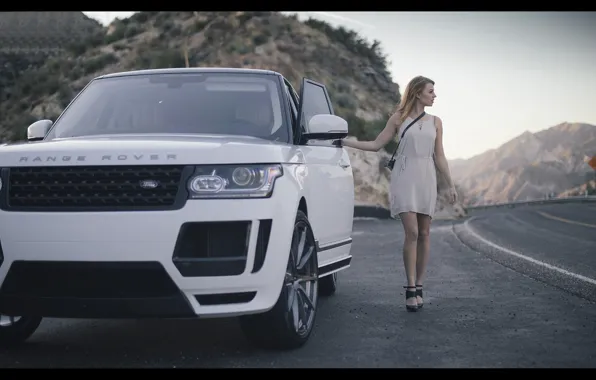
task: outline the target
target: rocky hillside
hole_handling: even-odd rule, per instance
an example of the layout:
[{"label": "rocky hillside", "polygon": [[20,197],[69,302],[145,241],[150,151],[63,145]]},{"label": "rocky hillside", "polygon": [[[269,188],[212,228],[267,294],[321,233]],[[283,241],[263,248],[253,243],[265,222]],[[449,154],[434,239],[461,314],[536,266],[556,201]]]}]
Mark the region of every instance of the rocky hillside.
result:
[{"label": "rocky hillside", "polygon": [[11,96],[10,90],[17,78],[29,67],[38,67],[46,61],[48,57],[55,56],[61,53],[70,45],[101,31],[102,27],[98,22],[88,17],[81,12],[0,12],[0,102]]},{"label": "rocky hillside", "polygon": [[466,195],[465,203],[469,205],[486,204],[541,198],[551,193],[558,194],[565,193],[569,190],[586,184],[594,175],[593,170],[587,163],[587,158],[596,155],[596,126],[582,123],[564,123],[536,133],[526,132],[497,148],[466,160],[455,160],[450,163],[455,181],[462,187]]},{"label": "rocky hillside", "polygon": [[[566,197],[579,196],[592,195],[596,195],[596,179],[592,180],[588,180],[584,184],[562,192],[556,195],[558,197]],[[593,177],[596,178],[596,172]]]},{"label": "rocky hillside", "polygon": [[[273,69],[282,72],[297,89],[303,76],[313,78],[326,84],[341,116],[371,121],[384,117],[399,98],[399,86],[393,82],[387,70],[385,59],[378,43],[369,43],[350,30],[332,28],[325,23],[313,20],[304,23],[276,12],[138,12],[129,18],[116,21],[90,38],[70,47],[69,52],[48,60],[45,66],[22,75],[14,89],[14,97],[0,104],[0,111],[3,115],[0,126],[6,139],[22,138],[24,129],[33,118],[56,116],[92,77],[112,72],[135,69],[194,66],[222,66]],[[363,136],[363,130],[355,130],[351,132]]]},{"label": "rocky hillside", "polygon": [[[400,89],[388,72],[386,60],[377,41],[370,43],[352,31],[342,28],[334,28],[326,23],[313,19],[303,22],[277,12],[138,12],[129,18],[116,21],[79,43],[70,46],[67,52],[47,60],[45,66],[23,72],[11,90],[12,96],[0,103],[0,139],[15,140],[24,138],[26,127],[34,120],[48,118],[53,120],[90,79],[103,74],[124,70],[174,67],[219,66],[269,69],[281,72],[299,89],[302,76],[324,83],[327,87],[338,114],[348,120],[351,134],[361,139],[373,138],[384,126],[389,112],[400,99]],[[375,162],[382,159],[384,153],[371,153],[366,156],[353,153],[357,187],[356,202],[386,205],[388,172]],[[391,150],[395,145],[390,143],[387,149]]]}]

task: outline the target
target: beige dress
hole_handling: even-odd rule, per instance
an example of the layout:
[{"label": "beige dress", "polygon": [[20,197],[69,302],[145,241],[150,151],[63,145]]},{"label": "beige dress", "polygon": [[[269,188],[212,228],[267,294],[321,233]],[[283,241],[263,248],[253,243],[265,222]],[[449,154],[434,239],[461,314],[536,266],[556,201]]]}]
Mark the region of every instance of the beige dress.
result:
[{"label": "beige dress", "polygon": [[[390,209],[392,217],[398,219],[401,212],[413,212],[428,215],[432,218],[434,216],[437,196],[437,182],[435,164],[433,156],[436,136],[435,117],[427,114],[408,129],[399,145],[395,158],[395,164],[391,174],[389,197],[390,201]],[[400,137],[404,129],[414,120],[408,117],[400,127],[396,136]]]}]

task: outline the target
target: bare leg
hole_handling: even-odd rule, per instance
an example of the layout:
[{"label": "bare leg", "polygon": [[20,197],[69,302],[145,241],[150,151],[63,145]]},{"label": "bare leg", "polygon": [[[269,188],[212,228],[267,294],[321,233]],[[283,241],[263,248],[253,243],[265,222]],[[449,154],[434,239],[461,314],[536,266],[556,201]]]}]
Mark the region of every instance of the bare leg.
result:
[{"label": "bare leg", "polygon": [[[416,264],[416,285],[418,286],[417,290],[421,290],[425,278],[427,265],[429,260],[430,242],[429,236],[430,232],[431,218],[427,215],[417,214],[417,226],[418,228]],[[419,295],[416,300],[419,305],[423,305],[423,299]]]},{"label": "bare leg", "polygon": [[[410,213],[401,213],[400,216],[404,230],[405,238],[403,249],[403,259],[407,280],[407,285],[414,287],[416,283],[416,261],[418,233],[418,225],[416,215],[417,214],[409,212]],[[416,297],[406,298],[406,305],[413,306],[417,306]],[[406,289],[410,291],[414,289]]]}]

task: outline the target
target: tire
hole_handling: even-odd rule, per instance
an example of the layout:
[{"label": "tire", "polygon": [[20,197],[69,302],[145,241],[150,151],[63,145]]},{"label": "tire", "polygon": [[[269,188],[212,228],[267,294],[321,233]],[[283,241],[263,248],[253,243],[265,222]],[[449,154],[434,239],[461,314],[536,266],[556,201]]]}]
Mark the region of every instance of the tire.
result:
[{"label": "tire", "polygon": [[2,315],[0,321],[0,347],[6,348],[18,345],[22,343],[32,336],[39,326],[43,318],[34,316],[18,317],[13,317],[16,319],[12,322],[10,322],[9,317]]},{"label": "tire", "polygon": [[324,277],[319,280],[319,294],[325,297],[332,296],[336,292],[338,285],[338,272],[335,272],[332,274]]},{"label": "tire", "polygon": [[[240,326],[245,336],[250,343],[259,348],[288,350],[300,348],[307,342],[313,330],[317,313],[318,297],[318,265],[317,254],[314,236],[310,225],[306,216],[302,211],[298,211],[293,230],[293,234],[285,278],[278,300],[272,309],[264,313],[240,317]],[[293,265],[297,260],[299,265]],[[304,236],[304,245],[301,241]],[[298,252],[298,260],[295,257]]]}]

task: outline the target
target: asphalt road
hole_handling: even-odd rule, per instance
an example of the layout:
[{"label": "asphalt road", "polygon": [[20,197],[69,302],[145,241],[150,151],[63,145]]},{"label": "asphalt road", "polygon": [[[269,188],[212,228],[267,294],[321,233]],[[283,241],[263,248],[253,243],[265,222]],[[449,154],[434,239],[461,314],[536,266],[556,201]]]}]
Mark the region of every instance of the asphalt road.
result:
[{"label": "asphalt road", "polygon": [[289,352],[271,352],[256,350],[248,345],[234,320],[148,321],[44,320],[35,335],[22,347],[9,351],[0,351],[0,368],[25,367],[382,367],[596,367],[596,206],[565,205],[481,212],[464,222],[434,222],[431,233],[431,259],[425,291],[426,306],[419,313],[408,313],[404,306],[404,274],[401,255],[403,235],[399,221],[373,220],[356,220],[354,226],[353,266],[341,274],[339,291],[335,296],[321,300],[316,329],[309,343],[300,350]]}]

